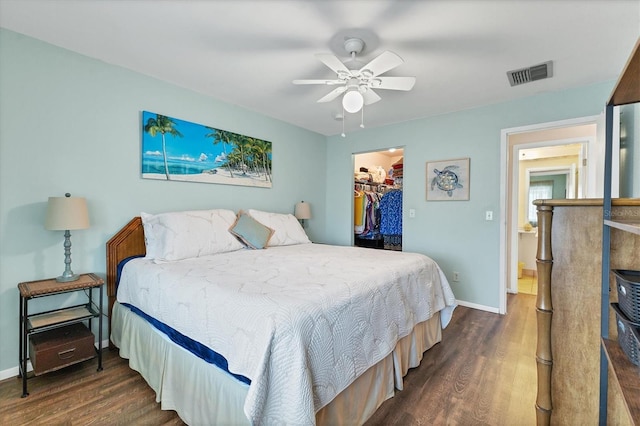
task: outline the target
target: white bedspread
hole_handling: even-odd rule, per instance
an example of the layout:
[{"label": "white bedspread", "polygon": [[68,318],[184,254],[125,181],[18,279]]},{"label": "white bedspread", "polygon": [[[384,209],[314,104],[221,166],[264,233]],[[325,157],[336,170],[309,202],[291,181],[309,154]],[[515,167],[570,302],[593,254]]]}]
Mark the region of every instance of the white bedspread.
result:
[{"label": "white bedspread", "polygon": [[328,403],[357,377],[392,351],[398,339],[410,333],[415,324],[427,320],[437,311],[442,311],[443,327],[447,324],[456,301],[441,270],[433,260],[421,254],[315,244],[274,247],[263,250],[245,250],[161,264],[144,259],[131,260],[124,268],[117,294],[118,301],[131,304],[180,332],[206,345],[226,358],[231,372],[246,376],[252,380],[243,411],[254,424],[314,424],[316,411]]}]

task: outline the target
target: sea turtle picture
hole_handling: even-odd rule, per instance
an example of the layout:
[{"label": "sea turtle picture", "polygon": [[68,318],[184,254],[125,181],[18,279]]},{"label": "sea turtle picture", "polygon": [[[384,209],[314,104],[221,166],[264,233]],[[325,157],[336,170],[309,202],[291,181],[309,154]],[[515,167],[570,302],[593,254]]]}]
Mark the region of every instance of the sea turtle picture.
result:
[{"label": "sea turtle picture", "polygon": [[458,176],[453,170],[460,167],[455,165],[451,165],[446,167],[441,171],[437,170],[439,169],[434,169],[434,173],[437,175],[431,180],[431,188],[432,190],[436,187],[441,190],[446,192],[449,197],[451,197],[454,190],[463,187],[459,182]]}]

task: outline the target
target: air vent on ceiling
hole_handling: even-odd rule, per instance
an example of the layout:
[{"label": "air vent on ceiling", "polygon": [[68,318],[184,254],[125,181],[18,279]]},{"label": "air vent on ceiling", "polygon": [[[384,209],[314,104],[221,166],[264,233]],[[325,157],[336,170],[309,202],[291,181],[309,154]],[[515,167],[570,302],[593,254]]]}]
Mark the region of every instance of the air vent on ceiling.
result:
[{"label": "air vent on ceiling", "polygon": [[508,71],[507,74],[511,86],[514,86],[523,84],[538,80],[549,78],[553,76],[553,65],[552,61],[547,61],[545,63],[521,69],[517,70]]}]

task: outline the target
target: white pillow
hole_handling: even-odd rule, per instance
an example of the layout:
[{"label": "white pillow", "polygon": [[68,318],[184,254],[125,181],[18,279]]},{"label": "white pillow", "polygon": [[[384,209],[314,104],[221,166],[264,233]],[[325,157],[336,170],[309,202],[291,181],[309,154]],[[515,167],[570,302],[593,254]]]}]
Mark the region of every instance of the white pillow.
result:
[{"label": "white pillow", "polygon": [[228,230],[234,224],[236,217],[234,211],[221,209],[213,210],[171,212],[154,215],[142,212],[141,216],[145,235],[146,257],[159,261],[171,261],[239,250],[245,247]]},{"label": "white pillow", "polygon": [[284,214],[274,213],[250,209],[245,212],[264,225],[274,230],[274,232],[268,242],[268,246],[281,246],[298,244],[311,243],[311,242],[297,219],[291,214]]}]

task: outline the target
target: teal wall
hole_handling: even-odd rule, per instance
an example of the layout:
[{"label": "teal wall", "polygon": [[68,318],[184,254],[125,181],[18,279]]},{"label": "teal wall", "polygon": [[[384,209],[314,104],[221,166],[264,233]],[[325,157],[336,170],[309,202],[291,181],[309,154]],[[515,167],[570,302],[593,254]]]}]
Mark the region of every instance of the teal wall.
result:
[{"label": "teal wall", "polygon": [[555,174],[557,175],[549,174],[551,175],[537,176],[531,176],[529,180],[532,182],[541,182],[552,181],[552,199],[565,199],[567,194],[566,195],[567,174]]},{"label": "teal wall", "polygon": [[[327,187],[326,242],[346,245],[351,239],[352,171],[352,153],[382,149],[393,146],[404,147],[403,188],[404,217],[403,222],[403,249],[427,254],[436,260],[451,282],[453,270],[459,272],[460,281],[450,283],[457,298],[463,302],[499,310],[500,215],[500,149],[502,129],[596,115],[602,112],[614,82],[600,84],[554,93],[545,93],[519,100],[373,129],[355,132],[344,138],[339,136],[328,138],[326,179]],[[426,201],[426,162],[470,157],[470,201]],[[485,221],[485,213],[488,209],[494,211],[494,221]],[[416,218],[408,218],[408,209],[416,209]]]},{"label": "teal wall", "polygon": [[[468,303],[497,309],[499,301],[500,130],[506,128],[599,114],[614,82],[555,93],[545,93],[521,100],[373,129],[327,138],[226,103],[5,30],[0,30],[0,342],[0,374],[17,366],[18,349],[18,282],[59,275],[63,269],[62,233],[46,231],[43,226],[47,197],[70,193],[87,198],[92,228],[73,232],[72,265],[75,272],[93,271],[105,277],[105,242],[132,217],[143,211],[154,212],[190,209],[225,208],[254,208],[291,213],[295,202],[304,199],[312,204],[314,218],[308,221],[308,232],[314,241],[349,245],[352,237],[352,154],[402,145],[404,152],[404,210],[416,209],[416,218],[404,220],[404,250],[426,253],[436,260],[450,279],[452,270],[460,272],[460,283],[451,283],[457,298]],[[191,183],[144,180],[140,178],[140,114],[143,109],[202,124],[273,141],[273,189]],[[471,158],[470,201],[426,203],[426,161],[462,158]],[[73,303],[72,297],[62,296],[55,300],[41,300],[33,306],[45,308],[58,303]],[[484,221],[485,210],[494,210],[494,222]]]},{"label": "teal wall", "polygon": [[[18,365],[18,282],[58,276],[64,271],[63,233],[45,230],[43,225],[47,199],[67,192],[87,199],[91,224],[91,229],[72,232],[72,269],[76,272],[93,271],[105,278],[105,243],[117,230],[142,211],[154,213],[175,210],[225,208],[234,210],[252,208],[281,212],[293,212],[294,204],[303,199],[311,204],[315,218],[308,221],[308,232],[313,240],[324,230],[325,182],[325,137],[148,77],[67,51],[6,30],[0,30],[0,339],[0,372]],[[273,185],[271,189],[209,184],[144,180],[140,176],[141,127],[140,119],[143,109],[267,140],[273,142]],[[74,303],[74,297],[61,296],[54,300],[34,300],[34,307],[46,308],[55,303]]]}]

